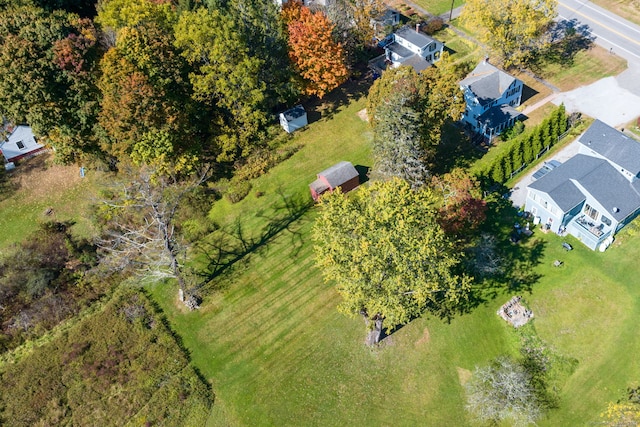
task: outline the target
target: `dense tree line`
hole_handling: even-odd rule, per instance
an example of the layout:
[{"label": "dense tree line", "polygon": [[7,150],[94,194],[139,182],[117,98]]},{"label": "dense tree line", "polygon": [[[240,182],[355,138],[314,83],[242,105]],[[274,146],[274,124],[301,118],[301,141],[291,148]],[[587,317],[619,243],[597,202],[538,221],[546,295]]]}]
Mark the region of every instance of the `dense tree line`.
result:
[{"label": "dense tree line", "polygon": [[1,113],[9,122],[30,124],[37,135],[55,148],[58,161],[100,160],[110,165],[211,162],[233,162],[265,144],[265,128],[274,121],[275,112],[304,94],[322,96],[343,82],[348,75],[343,44],[338,42],[335,26],[324,13],[312,11],[294,1],[288,7],[293,13],[281,12],[275,2],[235,0],[202,2],[196,1],[107,0],[98,2],[96,10],[88,2],[70,1],[24,0],[0,3],[0,63],[4,65],[0,78]]}]

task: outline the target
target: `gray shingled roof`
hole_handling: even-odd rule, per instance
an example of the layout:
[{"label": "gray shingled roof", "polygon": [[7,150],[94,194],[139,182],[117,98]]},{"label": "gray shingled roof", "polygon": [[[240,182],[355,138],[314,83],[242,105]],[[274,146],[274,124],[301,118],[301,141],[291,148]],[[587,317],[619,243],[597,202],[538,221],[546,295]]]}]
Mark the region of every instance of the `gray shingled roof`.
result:
[{"label": "gray shingled roof", "polygon": [[435,40],[428,36],[418,32],[411,28],[406,26],[397,30],[394,34],[399,37],[400,37],[421,48],[423,48],[427,46]]},{"label": "gray shingled roof", "polygon": [[386,46],[386,50],[387,49],[398,55],[403,58],[409,57],[415,54],[414,53],[414,52],[396,42],[394,42]]},{"label": "gray shingled roof", "polygon": [[432,64],[424,58],[416,53],[401,64],[407,66],[412,66],[415,70],[415,71],[419,73],[424,70],[432,66]]},{"label": "gray shingled roof", "polygon": [[601,213],[620,221],[640,208],[640,182],[631,183],[604,159],[578,154],[532,183],[528,187],[547,193],[565,213],[586,199],[583,189],[608,210]]},{"label": "gray shingled roof", "polygon": [[589,148],[635,175],[640,174],[640,144],[638,142],[599,120],[596,120],[582,136],[579,141],[584,145]]},{"label": "gray shingled roof", "polygon": [[356,169],[350,162],[346,161],[342,161],[338,163],[323,171],[318,174],[318,177],[322,176],[328,181],[332,188],[335,188],[356,177],[359,175]]},{"label": "gray shingled roof", "polygon": [[482,61],[464,80],[460,81],[460,86],[468,87],[477,97],[481,105],[485,104],[499,98],[516,79],[516,78],[499,69],[486,61]]},{"label": "gray shingled roof", "polygon": [[298,105],[282,113],[285,117],[287,121],[291,121],[297,119],[307,113],[302,105]]},{"label": "gray shingled roof", "polygon": [[325,184],[325,182],[319,179],[314,180],[309,186],[312,190],[314,190],[317,195],[321,194],[330,188]]},{"label": "gray shingled roof", "polygon": [[492,129],[503,123],[504,123],[511,119],[515,119],[521,116],[523,114],[521,112],[512,107],[507,104],[492,107],[478,117],[477,122],[482,125],[486,124],[490,128]]}]

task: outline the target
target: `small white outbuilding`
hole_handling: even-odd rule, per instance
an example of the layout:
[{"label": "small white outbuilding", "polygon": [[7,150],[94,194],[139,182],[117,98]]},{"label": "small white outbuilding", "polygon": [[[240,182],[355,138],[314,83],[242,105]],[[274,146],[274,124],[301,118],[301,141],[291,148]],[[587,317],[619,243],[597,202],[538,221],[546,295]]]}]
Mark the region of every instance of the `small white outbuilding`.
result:
[{"label": "small white outbuilding", "polygon": [[302,105],[298,105],[288,110],[283,112],[279,114],[280,119],[280,123],[283,128],[286,132],[291,133],[298,129],[302,128],[308,124],[307,113]]},{"label": "small white outbuilding", "polygon": [[38,143],[32,131],[31,127],[24,125],[18,125],[12,132],[4,142],[0,142],[0,150],[4,156],[7,162],[14,162],[20,160],[26,156],[44,148],[44,145]]}]

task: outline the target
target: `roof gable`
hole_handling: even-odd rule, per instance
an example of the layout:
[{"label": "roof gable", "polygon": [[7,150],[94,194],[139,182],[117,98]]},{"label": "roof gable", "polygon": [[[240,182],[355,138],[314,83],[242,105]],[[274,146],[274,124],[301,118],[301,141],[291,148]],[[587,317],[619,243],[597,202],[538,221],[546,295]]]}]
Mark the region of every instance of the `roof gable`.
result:
[{"label": "roof gable", "polygon": [[436,40],[419,32],[418,32],[411,28],[407,27],[402,27],[395,32],[395,37],[399,37],[420,48],[424,48]]},{"label": "roof gable", "polygon": [[355,168],[350,162],[346,161],[342,161],[321,172],[318,175],[319,178],[322,177],[330,184],[331,188],[335,188],[354,178],[360,176]]},{"label": "roof gable", "polygon": [[556,204],[565,212],[591,197],[607,210],[606,215],[620,221],[640,208],[640,182],[631,183],[606,160],[582,154],[578,154],[529,185],[532,189],[547,193]]},{"label": "roof gable", "polygon": [[481,104],[487,103],[496,99],[499,99],[502,95],[514,82],[519,80],[503,71],[486,61],[483,61],[464,79],[460,83],[461,86],[469,88],[476,96]]},{"label": "roof gable", "polygon": [[580,143],[587,147],[613,163],[622,167],[630,172],[634,175],[640,174],[640,143],[625,135],[621,132],[599,120],[595,120],[594,122],[580,138]]}]

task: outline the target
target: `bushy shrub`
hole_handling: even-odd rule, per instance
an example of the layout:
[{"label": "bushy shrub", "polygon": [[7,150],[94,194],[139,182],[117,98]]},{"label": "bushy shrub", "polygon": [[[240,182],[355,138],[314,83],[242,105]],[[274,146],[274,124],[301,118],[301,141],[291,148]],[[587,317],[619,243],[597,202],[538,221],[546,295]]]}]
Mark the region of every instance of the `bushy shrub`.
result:
[{"label": "bushy shrub", "polygon": [[422,30],[427,34],[429,35],[433,35],[444,28],[444,20],[440,17],[435,17],[431,19],[430,19],[422,26]]},{"label": "bushy shrub", "polygon": [[248,180],[242,180],[232,179],[228,188],[224,196],[232,203],[237,203],[242,200],[248,195],[251,190],[252,186]]}]

